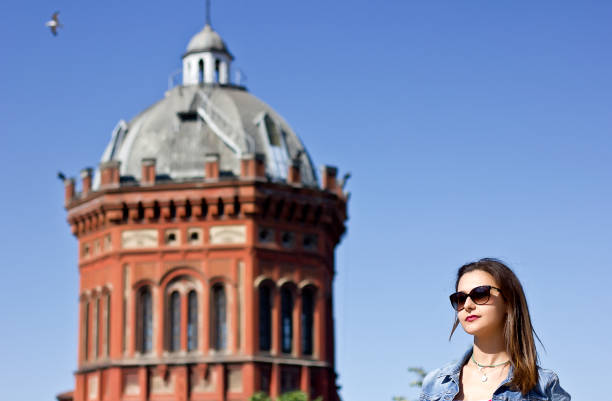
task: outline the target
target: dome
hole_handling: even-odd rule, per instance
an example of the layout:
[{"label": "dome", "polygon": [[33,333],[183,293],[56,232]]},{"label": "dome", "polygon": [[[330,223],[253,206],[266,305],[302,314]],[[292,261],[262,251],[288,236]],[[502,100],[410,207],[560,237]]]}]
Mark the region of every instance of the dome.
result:
[{"label": "dome", "polygon": [[187,53],[211,50],[215,50],[229,54],[229,50],[220,36],[209,24],[206,24],[204,28],[200,32],[193,36],[189,43],[187,47]]},{"label": "dome", "polygon": [[[158,177],[178,181],[202,180],[206,155],[210,153],[218,153],[221,175],[240,176],[240,157],[261,152],[265,157],[267,178],[273,181],[286,181],[288,170],[292,160],[297,159],[300,165],[300,173],[303,185],[317,187],[317,178],[309,155],[298,137],[282,117],[266,104],[241,87],[213,85],[176,86],[165,94],[164,98],[148,108],[127,123],[120,122],[112,134],[112,138],[102,157],[101,162],[120,161],[120,175],[126,179],[140,180],[142,159],[155,158]],[[94,188],[99,187],[99,171],[94,181]]]}]

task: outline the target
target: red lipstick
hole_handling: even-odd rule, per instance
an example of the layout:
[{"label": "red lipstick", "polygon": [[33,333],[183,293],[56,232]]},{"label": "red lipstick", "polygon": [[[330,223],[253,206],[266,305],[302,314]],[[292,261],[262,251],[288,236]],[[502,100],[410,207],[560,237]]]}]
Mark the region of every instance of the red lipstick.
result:
[{"label": "red lipstick", "polygon": [[475,315],[469,315],[465,320],[469,322],[471,322],[479,318],[479,316]]}]

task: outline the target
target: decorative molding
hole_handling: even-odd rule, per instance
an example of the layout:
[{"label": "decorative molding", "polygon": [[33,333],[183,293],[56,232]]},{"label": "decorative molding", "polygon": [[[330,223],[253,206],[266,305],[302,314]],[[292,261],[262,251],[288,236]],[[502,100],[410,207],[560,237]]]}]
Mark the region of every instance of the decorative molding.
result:
[{"label": "decorative molding", "polygon": [[128,230],[122,231],[121,236],[121,244],[123,249],[155,248],[158,247],[158,229],[143,229],[141,230]]},{"label": "decorative molding", "polygon": [[223,225],[221,226],[214,226],[209,229],[210,244],[214,245],[225,244],[241,244],[246,243],[246,225]]}]

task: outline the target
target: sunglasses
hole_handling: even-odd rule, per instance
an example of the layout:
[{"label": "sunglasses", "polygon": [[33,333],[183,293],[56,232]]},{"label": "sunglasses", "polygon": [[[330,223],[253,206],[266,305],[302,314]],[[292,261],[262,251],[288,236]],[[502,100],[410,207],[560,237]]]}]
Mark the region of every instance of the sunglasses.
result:
[{"label": "sunglasses", "polygon": [[474,288],[467,294],[463,292],[457,292],[450,295],[450,301],[453,308],[457,311],[462,310],[468,297],[472,299],[473,302],[479,305],[487,304],[491,294],[491,289],[495,289],[499,291],[501,295],[501,291],[499,288],[488,285],[484,285],[482,286],[478,286]]}]

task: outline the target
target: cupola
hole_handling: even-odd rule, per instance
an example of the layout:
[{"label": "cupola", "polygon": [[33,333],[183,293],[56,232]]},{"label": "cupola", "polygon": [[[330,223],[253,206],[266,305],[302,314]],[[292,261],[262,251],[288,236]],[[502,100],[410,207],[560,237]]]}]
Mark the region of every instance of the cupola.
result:
[{"label": "cupola", "polygon": [[187,46],[187,50],[183,57],[183,85],[208,84],[219,84],[224,85],[230,83],[230,65],[233,58],[226,45],[220,36],[212,27],[208,21],[202,30],[194,36],[192,38]]}]

